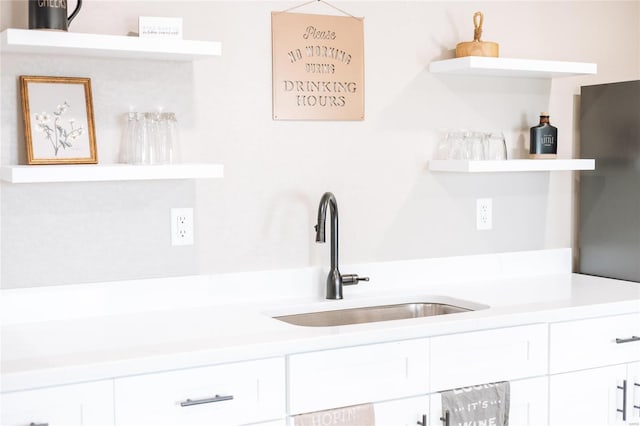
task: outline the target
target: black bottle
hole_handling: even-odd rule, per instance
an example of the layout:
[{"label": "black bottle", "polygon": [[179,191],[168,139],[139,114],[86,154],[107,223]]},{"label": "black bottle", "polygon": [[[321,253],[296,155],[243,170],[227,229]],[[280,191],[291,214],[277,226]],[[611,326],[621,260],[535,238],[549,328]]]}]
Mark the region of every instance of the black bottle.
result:
[{"label": "black bottle", "polygon": [[529,158],[555,158],[557,153],[557,128],[551,125],[549,121],[549,113],[543,112],[540,116],[540,123],[530,129],[530,149]]}]

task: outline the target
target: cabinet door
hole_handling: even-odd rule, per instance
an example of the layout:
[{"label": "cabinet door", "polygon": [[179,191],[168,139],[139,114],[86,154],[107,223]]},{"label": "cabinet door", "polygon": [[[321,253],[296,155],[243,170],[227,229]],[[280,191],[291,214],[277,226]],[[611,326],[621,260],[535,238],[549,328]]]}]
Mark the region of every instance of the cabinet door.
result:
[{"label": "cabinet door", "polygon": [[640,341],[634,340],[632,336],[640,336],[640,313],[564,322],[551,324],[550,329],[550,374],[581,370],[589,368],[635,362],[640,360]]},{"label": "cabinet door", "polygon": [[428,339],[418,339],[407,341],[369,345],[299,354],[289,356],[289,406],[290,414],[299,414],[365,403],[415,396],[428,393]]},{"label": "cabinet door", "polygon": [[[429,396],[421,396],[423,397],[409,398],[389,402],[374,404],[376,426],[416,426],[418,422],[422,422],[423,416],[428,417],[429,405]],[[428,419],[427,422],[424,426],[428,426]]]},{"label": "cabinet door", "polygon": [[163,425],[169,426],[210,425],[222,426],[247,424],[285,417],[285,371],[283,358],[270,359],[197,368],[118,379],[115,382],[115,398],[116,420],[118,426]]},{"label": "cabinet door", "polygon": [[628,365],[627,384],[627,420],[630,425],[640,425],[640,362],[636,362]]},{"label": "cabinet door", "polygon": [[430,357],[432,368],[430,372],[431,392],[500,381],[547,375],[548,345],[547,324],[531,325],[432,337]]},{"label": "cabinet door", "polygon": [[551,375],[550,380],[550,426],[600,426],[623,425],[622,414],[623,400],[623,391],[617,387],[622,387],[623,381],[627,376],[627,365],[617,365],[570,373]]},{"label": "cabinet door", "polygon": [[[548,400],[547,396],[548,382],[546,377],[540,377],[538,378],[510,381],[510,397],[509,424],[519,426],[542,426],[548,424]],[[443,416],[440,393],[433,393],[430,399],[430,425],[442,426],[443,422],[439,419]]]},{"label": "cabinet door", "polygon": [[77,385],[70,385],[34,390],[5,393],[0,396],[1,418],[0,424],[4,426],[23,426],[32,424],[46,424],[50,426],[113,426],[114,422],[113,406],[113,381],[102,381]]}]

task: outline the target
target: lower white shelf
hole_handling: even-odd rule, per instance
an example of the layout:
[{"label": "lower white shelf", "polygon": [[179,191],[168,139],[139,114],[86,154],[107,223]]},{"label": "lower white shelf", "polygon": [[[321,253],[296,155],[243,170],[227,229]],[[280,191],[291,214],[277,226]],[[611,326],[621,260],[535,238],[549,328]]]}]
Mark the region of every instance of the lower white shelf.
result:
[{"label": "lower white shelf", "polygon": [[106,164],[90,165],[25,165],[1,166],[1,177],[2,181],[13,183],[39,183],[72,182],[123,181],[158,180],[193,179],[201,179],[222,178],[224,174],[224,166],[219,164],[187,164],[153,165]]},{"label": "lower white shelf", "polygon": [[595,170],[595,159],[515,159],[513,160],[498,160],[494,161],[474,160],[433,160],[429,161],[429,168],[431,171],[444,172],[462,172],[466,173],[487,172],[516,172],[539,171],[564,171]]}]

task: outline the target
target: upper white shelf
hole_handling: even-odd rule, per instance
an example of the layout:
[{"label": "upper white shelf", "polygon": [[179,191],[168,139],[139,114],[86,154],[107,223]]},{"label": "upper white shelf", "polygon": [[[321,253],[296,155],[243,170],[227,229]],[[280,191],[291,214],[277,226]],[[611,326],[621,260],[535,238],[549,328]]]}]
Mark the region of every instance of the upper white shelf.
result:
[{"label": "upper white shelf", "polygon": [[431,62],[428,70],[432,73],[467,75],[538,78],[550,78],[580,75],[592,75],[597,73],[597,64],[591,63],[556,61],[522,59],[468,56],[452,59]]},{"label": "upper white shelf", "polygon": [[481,161],[453,160],[433,160],[429,161],[429,168],[431,171],[446,172],[462,172],[466,173],[487,172],[516,172],[539,171],[566,171],[589,170],[595,170],[595,159],[515,159],[513,160]]},{"label": "upper white shelf", "polygon": [[58,55],[80,55],[86,57],[100,57],[191,61],[221,55],[221,42],[158,38],[144,38],[133,36],[122,36],[35,30],[13,29],[5,29],[0,35],[0,50],[4,53],[30,53]]},{"label": "upper white shelf", "polygon": [[28,165],[2,166],[0,176],[3,181],[13,183],[39,183],[72,182],[123,181],[156,180],[222,178],[224,174],[224,166],[217,164],[188,164],[152,165],[102,164],[92,165]]}]

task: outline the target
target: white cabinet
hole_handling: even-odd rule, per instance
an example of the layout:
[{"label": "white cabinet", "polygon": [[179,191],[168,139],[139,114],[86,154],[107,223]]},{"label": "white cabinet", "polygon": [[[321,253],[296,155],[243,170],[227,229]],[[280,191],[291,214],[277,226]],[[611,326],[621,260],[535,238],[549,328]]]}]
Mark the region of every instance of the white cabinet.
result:
[{"label": "white cabinet", "polygon": [[40,389],[5,393],[0,395],[1,419],[2,426],[26,426],[32,424],[54,426],[114,426],[113,399],[113,381],[101,381],[97,382]]},{"label": "white cabinet", "polygon": [[636,362],[555,375],[550,376],[550,426],[579,426],[640,425],[640,363]]},{"label": "white cabinet", "polygon": [[542,376],[547,374],[548,345],[548,327],[545,323],[531,325],[441,336],[431,338],[430,366],[430,391],[438,391],[474,385],[528,377]]},{"label": "white cabinet", "polygon": [[551,349],[550,364],[550,374],[584,369],[594,367],[640,361],[640,317],[640,313],[621,315],[550,324],[550,345]]},{"label": "white cabinet", "polygon": [[429,396],[420,396],[422,397],[409,398],[393,401],[374,404],[376,426],[414,426],[423,421],[423,415],[427,420],[427,424],[423,425],[428,426],[429,400]]},{"label": "white cabinet", "polygon": [[270,359],[230,364],[124,378],[115,380],[116,425],[123,426],[155,425],[180,426],[212,424],[219,426],[233,426],[285,418],[285,367],[283,358]]},{"label": "white cabinet", "polygon": [[292,355],[289,358],[289,404],[290,414],[313,412],[333,408],[418,395],[428,393],[428,338],[415,340],[378,344]]},{"label": "white cabinet", "polygon": [[627,422],[630,424],[640,425],[640,362],[638,362],[627,365],[627,381],[626,385],[627,397]]},{"label": "white cabinet", "polygon": [[[517,426],[542,426],[547,424],[548,420],[548,385],[547,376],[536,378],[510,381],[510,399],[509,424]],[[439,393],[431,394],[430,402],[429,421],[431,426],[442,426],[443,422],[439,419],[444,416],[442,409],[442,399]]]},{"label": "white cabinet", "polygon": [[593,425],[603,426],[610,425],[640,425],[640,331],[640,313],[550,324],[550,422],[552,426]]}]

